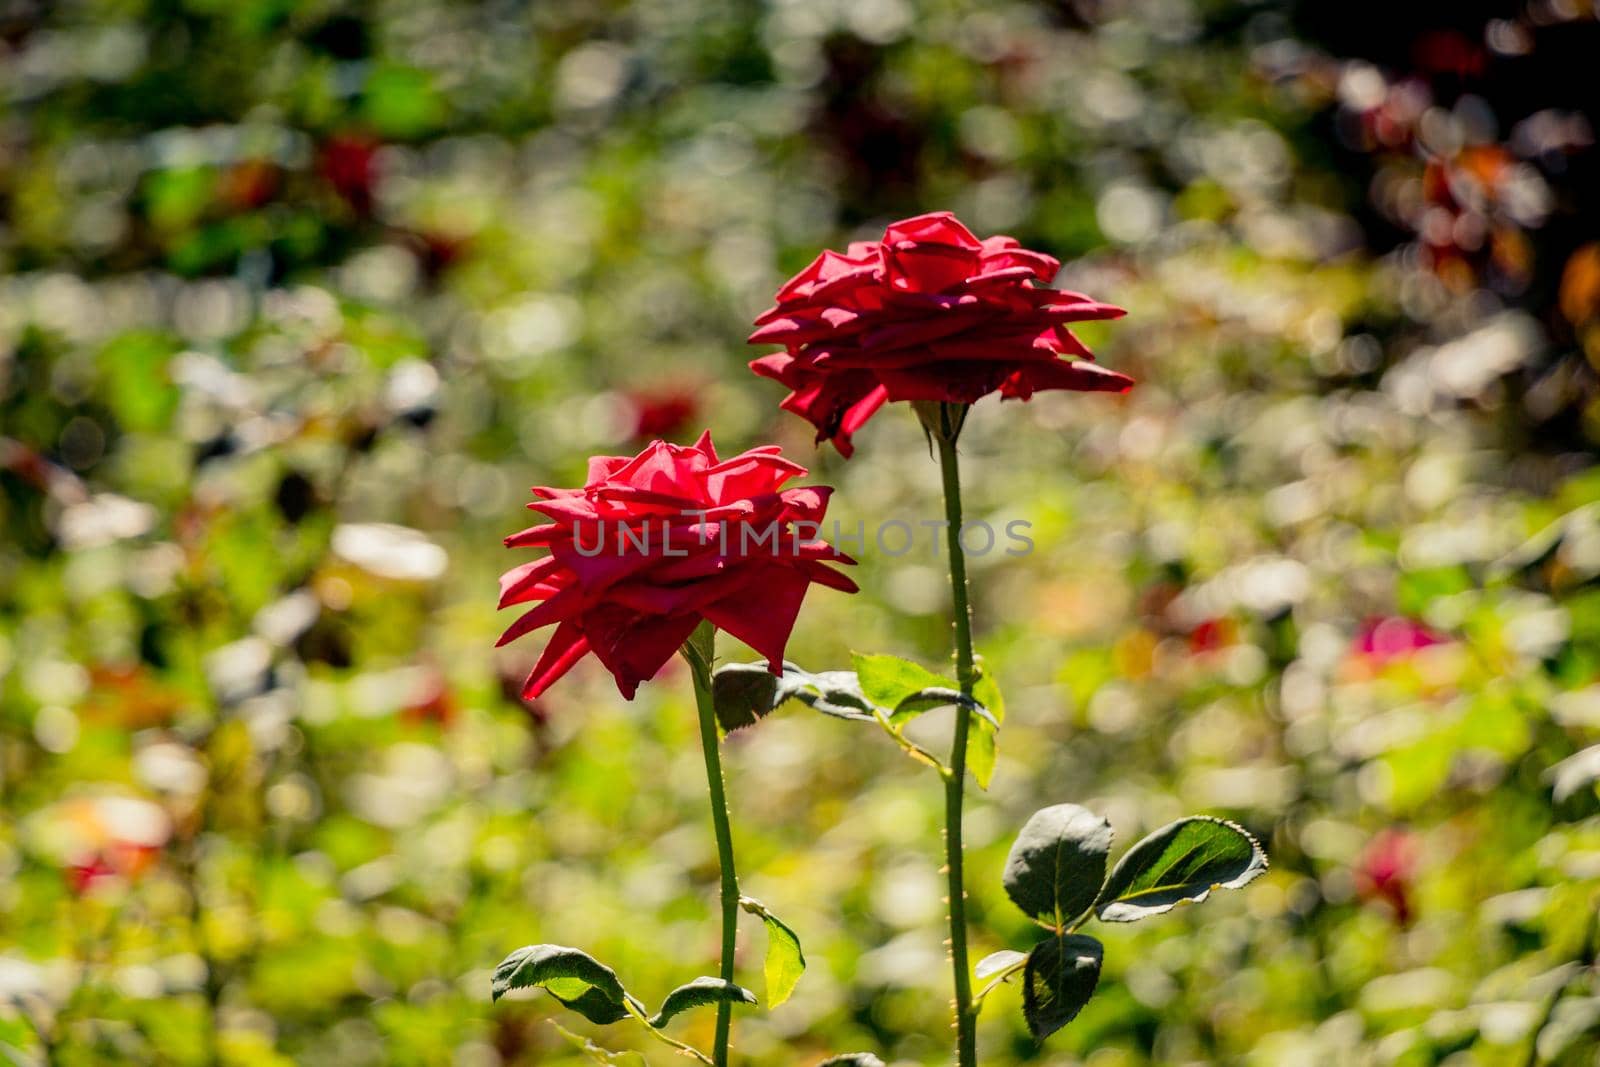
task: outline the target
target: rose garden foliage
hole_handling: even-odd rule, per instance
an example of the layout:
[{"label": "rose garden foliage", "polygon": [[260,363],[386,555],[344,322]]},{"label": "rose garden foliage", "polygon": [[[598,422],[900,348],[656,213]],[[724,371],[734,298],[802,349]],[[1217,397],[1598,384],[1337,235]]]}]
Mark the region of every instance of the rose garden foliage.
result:
[{"label": "rose garden foliage", "polygon": [[[0,529],[0,1056],[23,1064],[545,1064],[675,1062],[683,1045],[712,1055],[725,1017],[736,1064],[948,1064],[953,1054],[950,899],[959,901],[979,1063],[1586,1065],[1600,1037],[1594,916],[1600,884],[1596,426],[1595,19],[1583,3],[1330,5],[1149,0],[1020,4],[118,3],[84,0],[0,12]],[[802,553],[742,561],[692,596],[674,566],[609,584],[632,608],[561,593],[581,554],[507,598],[554,625],[496,649],[495,575],[543,554],[502,548],[529,485],[584,486],[597,510],[656,490],[589,458],[663,453],[698,467],[684,498],[806,521],[819,511],[860,592],[797,594],[838,565]],[[957,487],[965,523],[1027,521],[1028,554],[969,552],[954,587],[943,500]],[[693,441],[706,426],[780,484],[712,489]],[[564,625],[568,642],[559,682],[527,689],[543,648]],[[952,655],[955,588],[969,591],[971,660]],[[953,898],[943,836],[956,800],[964,850]],[[907,522],[914,545],[876,538],[885,518]],[[961,721],[969,776],[952,773],[954,724]],[[739,612],[751,586],[776,593],[760,614]]]}]

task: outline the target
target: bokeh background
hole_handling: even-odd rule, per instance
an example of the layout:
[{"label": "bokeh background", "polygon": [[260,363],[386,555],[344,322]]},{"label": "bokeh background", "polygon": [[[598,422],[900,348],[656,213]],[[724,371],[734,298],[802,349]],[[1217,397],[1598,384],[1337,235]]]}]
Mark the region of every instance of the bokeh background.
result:
[{"label": "bokeh background", "polygon": [[[1593,921],[1600,882],[1600,597],[1599,170],[1594,142],[1600,26],[1589,0],[1339,4],[1220,0],[848,0],[459,3],[436,0],[7,0],[0,9],[0,1050],[18,1064],[555,1065],[587,1061],[548,1021],[658,1063],[668,1051],[627,1026],[595,1029],[541,996],[489,1005],[488,970],[515,946],[549,940],[593,951],[647,1001],[715,965],[715,860],[686,672],[675,665],[629,705],[591,664],[530,706],[518,686],[540,642],[496,653],[495,583],[530,484],[575,484],[589,455],[713,428],[724,450],[775,440],[833,486],[840,521],[938,516],[937,468],[908,412],[881,413],[846,464],[775,407],[781,390],[745,371],[747,323],[816,251],[937,208],[1070,261],[1061,281],[1132,310],[1089,335],[1105,362],[1142,382],[1127,398],[1044,394],[1030,404],[979,404],[962,439],[972,515],[1033,523],[1034,555],[974,561],[978,642],[1008,694],[996,781],[968,818],[976,954],[1033,940],[997,880],[1012,834],[1037,806],[1073,800],[1107,813],[1123,842],[1191,810],[1234,817],[1265,841],[1275,866],[1247,890],[1106,934],[1107,969],[1090,1008],[1043,1049],[1026,1037],[1013,989],[992,996],[981,1025],[985,1064],[1595,1064],[1600,1020]],[[744,884],[800,932],[811,965],[792,1002],[739,1018],[740,1060],[784,1067],[865,1049],[898,1066],[949,1060],[937,782],[878,735],[800,709],[780,713],[725,745]],[[941,562],[865,552],[859,597],[814,593],[791,650],[807,667],[842,667],[853,647],[944,663],[948,647]],[[745,926],[739,973],[759,994],[762,931]],[[706,1046],[709,1013],[674,1030]]]}]

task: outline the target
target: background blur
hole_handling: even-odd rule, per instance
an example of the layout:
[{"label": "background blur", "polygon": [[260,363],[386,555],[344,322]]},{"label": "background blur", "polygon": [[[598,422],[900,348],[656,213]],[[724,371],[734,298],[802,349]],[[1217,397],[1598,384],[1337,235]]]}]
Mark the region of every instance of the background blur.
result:
[{"label": "background blur", "polygon": [[[1107,813],[1123,842],[1190,810],[1237,818],[1267,842],[1274,869],[1244,891],[1105,934],[1107,970],[1091,1007],[1043,1050],[1026,1037],[1013,988],[992,996],[981,1025],[986,1064],[1594,1064],[1600,1020],[1592,922],[1600,879],[1600,670],[1600,254],[1596,13],[1587,1],[1295,4],[1222,0],[647,2],[448,3],[443,0],[7,0],[0,20],[0,1051],[20,1063],[509,1065],[582,1061],[547,1019],[662,1062],[635,1027],[592,1028],[542,996],[488,1005],[488,969],[515,946],[549,940],[593,951],[647,1001],[715,965],[715,862],[687,674],[676,665],[628,705],[591,663],[531,707],[516,695],[539,640],[496,654],[495,581],[531,484],[576,484],[588,455],[713,428],[725,452],[774,439],[831,485],[838,519],[938,515],[938,472],[908,411],[881,413],[847,465],[775,407],[782,390],[746,372],[748,322],[816,251],[936,208],[1070,260],[1061,282],[1132,309],[1125,321],[1086,333],[1106,363],[1142,381],[1127,398],[1044,394],[1028,405],[980,404],[963,438],[970,514],[1034,523],[1035,555],[975,560],[979,641],[1009,698],[994,789],[970,804],[976,956],[1033,939],[997,881],[1012,835],[1034,808],[1071,799]],[[791,1065],[864,1048],[902,1065],[948,1061],[936,780],[878,735],[797,708],[730,739],[727,758],[744,886],[799,930],[811,966],[790,1004],[741,1016],[736,1037],[749,1064]],[[852,647],[945,662],[945,584],[937,559],[866,552],[859,597],[814,593],[790,649],[811,668],[843,666]],[[762,930],[749,919],[739,973],[759,994]],[[710,1012],[674,1028],[706,1046]]]}]

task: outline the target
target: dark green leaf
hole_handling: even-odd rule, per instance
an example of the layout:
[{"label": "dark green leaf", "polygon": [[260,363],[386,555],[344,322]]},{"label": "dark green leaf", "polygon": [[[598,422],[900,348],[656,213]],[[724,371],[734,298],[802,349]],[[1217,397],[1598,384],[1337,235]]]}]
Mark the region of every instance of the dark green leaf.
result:
[{"label": "dark green leaf", "polygon": [[[579,1013],[591,1022],[601,1025],[608,1025],[628,1017],[629,1013],[625,1004],[614,1000],[606,993],[593,986],[586,987],[575,995],[567,995],[563,992],[558,992],[558,988],[576,980],[567,979],[549,983],[545,987],[547,991],[566,1007]],[[643,1013],[643,1005],[630,995],[627,999]]]},{"label": "dark green leaf", "polygon": [[748,664],[727,664],[715,670],[712,676],[712,692],[714,708],[720,725],[725,733],[753,725],[778,705],[779,678],[771,674],[764,663]]},{"label": "dark green leaf", "polygon": [[1095,904],[1104,882],[1113,833],[1109,821],[1076,804],[1059,804],[1034,813],[1018,835],[1007,858],[1002,879],[1009,897],[1028,915],[1061,931]]},{"label": "dark green leaf", "polygon": [[979,978],[986,978],[1011,968],[1026,959],[1026,954],[1012,950],[1001,950],[990,954],[979,961],[975,968],[975,976]]},{"label": "dark green leaf", "polygon": [[712,676],[713,702],[719,722],[726,733],[752,725],[790,699],[798,699],[824,714],[859,721],[874,721],[871,705],[861,693],[854,673],[844,671],[831,671],[814,674],[786,661],[781,676],[772,675],[764,663],[728,664],[717,669]]},{"label": "dark green leaf", "polygon": [[1103,960],[1103,946],[1093,938],[1075,934],[1056,935],[1036,945],[1028,957],[1023,990],[1025,1019],[1031,1033],[1037,1040],[1042,1040],[1071,1021],[1089,1000],[1097,984]]},{"label": "dark green leaf", "polygon": [[659,1011],[649,1019],[649,1025],[658,1029],[664,1026],[680,1013],[698,1007],[724,1002],[754,1004],[758,1001],[753,993],[735,984],[711,977],[700,977],[675,989],[667,995]]},{"label": "dark green leaf", "polygon": [[896,724],[902,723],[930,710],[962,703],[967,700],[958,690],[941,684],[914,692],[891,707],[890,721]]},{"label": "dark green leaf", "polygon": [[804,676],[804,684],[798,685],[792,695],[821,713],[856,721],[874,722],[873,706],[862,693],[856,675],[849,671],[826,671]]},{"label": "dark green leaf", "polygon": [[769,1010],[782,1004],[790,997],[806,966],[800,941],[796,933],[773,914],[760,901],[744,896],[740,901],[741,908],[763,919],[769,941],[764,963],[764,974],[768,997],[767,1006]]},{"label": "dark green leaf", "polygon": [[[511,990],[541,985],[564,1003],[575,1008],[593,1021],[616,1021],[596,1018],[607,1013],[601,1002],[625,1013],[626,993],[614,971],[580,950],[556,945],[534,945],[521,948],[509,955],[494,971],[491,989],[493,999],[497,1000]],[[589,998],[589,993],[598,993],[599,1001]]]},{"label": "dark green leaf", "polygon": [[898,725],[933,709],[954,705],[967,707],[976,716],[987,721],[992,727],[998,727],[999,722],[988,709],[982,706],[975,698],[963,696],[958,690],[941,685],[920,690],[905,698],[896,705],[889,717],[891,723]]},{"label": "dark green leaf", "polygon": [[816,1067],[885,1067],[884,1061],[871,1053],[850,1053],[836,1056],[823,1061]]},{"label": "dark green leaf", "polygon": [[1103,921],[1126,922],[1169,911],[1179,903],[1203,901],[1213,888],[1240,888],[1267,870],[1268,859],[1257,841],[1245,830],[1232,822],[1208,817],[1191,817],[1171,823],[1135,844],[1118,862],[1097,901],[1097,913]]},{"label": "dark green leaf", "polygon": [[997,682],[991,674],[982,671],[974,683],[973,696],[977,703],[984,708],[997,726],[1004,722],[1005,709],[1003,697]]}]

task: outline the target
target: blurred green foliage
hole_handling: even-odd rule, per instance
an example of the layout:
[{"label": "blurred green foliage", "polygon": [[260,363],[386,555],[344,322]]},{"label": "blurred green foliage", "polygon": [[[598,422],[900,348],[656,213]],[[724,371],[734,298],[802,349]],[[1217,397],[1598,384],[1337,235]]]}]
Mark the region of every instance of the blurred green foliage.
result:
[{"label": "blurred green foliage", "polygon": [[[0,1044],[18,1062],[493,1065],[586,1063],[549,997],[488,1003],[490,969],[515,946],[549,940],[592,951],[651,1005],[715,960],[715,863],[687,675],[675,666],[630,705],[587,667],[531,707],[516,698],[535,646],[495,653],[494,584],[528,484],[575,484],[589,455],[712,427],[725,450],[774,439],[832,486],[840,523],[938,517],[938,472],[909,414],[879,416],[849,463],[822,451],[744,367],[747,324],[816,251],[934,208],[1071,260],[1061,282],[1132,310],[1086,339],[1141,385],[1125,399],[1044,395],[1027,405],[980,404],[962,439],[973,516],[1032,523],[1033,554],[973,560],[979,649],[1008,696],[993,783],[968,814],[975,959],[1039,936],[1000,885],[1010,840],[1032,810],[1069,800],[1106,815],[1124,844],[1191,810],[1236,819],[1266,844],[1274,867],[1244,890],[1146,923],[1111,928],[1099,994],[1045,1049],[1027,1037],[1012,986],[991,996],[980,1033],[985,1063],[1522,1065],[1592,1063],[1600,1014],[1593,921],[1600,882],[1600,630],[1592,367],[1600,345],[1600,257],[1585,226],[1583,112],[1559,97],[1484,122],[1502,100],[1466,72],[1550,56],[1595,27],[1574,5],[1532,4],[1509,15],[1423,5],[1389,30],[1399,59],[1358,57],[1302,7],[1229,0],[546,3],[26,0],[0,11],[0,812]],[[901,1065],[948,1059],[938,790],[874,731],[790,708],[730,737],[725,750],[744,888],[796,929],[810,965],[787,1004],[741,1015],[738,1054],[748,1064],[803,1065],[857,1047]],[[859,597],[814,597],[790,653],[812,670],[847,666],[852,649],[892,649],[942,671],[947,641],[941,560],[865,548]],[[738,972],[760,996],[761,918],[745,916]],[[575,1034],[656,1060],[665,1049],[564,1016]],[[1469,46],[1441,69],[1429,16]],[[710,1014],[672,1024],[703,1048]]]}]

